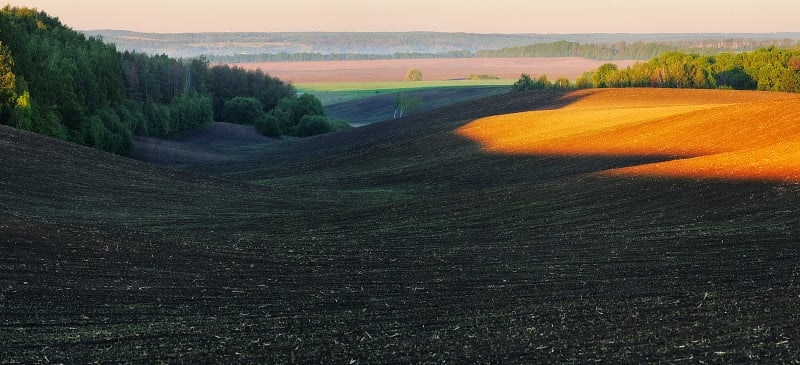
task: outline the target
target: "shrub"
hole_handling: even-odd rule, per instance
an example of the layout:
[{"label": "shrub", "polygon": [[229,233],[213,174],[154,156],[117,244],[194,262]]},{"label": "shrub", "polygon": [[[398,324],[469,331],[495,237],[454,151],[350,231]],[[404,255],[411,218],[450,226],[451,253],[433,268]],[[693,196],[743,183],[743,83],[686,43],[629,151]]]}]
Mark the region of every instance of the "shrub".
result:
[{"label": "shrub", "polygon": [[256,119],[263,113],[263,106],[257,99],[246,97],[234,97],[224,103],[223,112],[223,121],[233,123],[254,125]]},{"label": "shrub", "polygon": [[421,71],[418,69],[412,69],[407,72],[405,80],[408,81],[421,81],[423,76]]},{"label": "shrub", "polygon": [[279,137],[281,134],[280,122],[278,118],[271,114],[263,114],[256,120],[254,125],[257,130],[262,134],[269,137]]},{"label": "shrub", "polygon": [[530,76],[531,75],[525,74],[523,73],[519,79],[513,84],[512,85],[512,90],[515,91],[519,91],[528,90],[532,89],[533,81]]},{"label": "shrub", "polygon": [[570,80],[565,77],[560,77],[555,80],[555,81],[553,85],[554,88],[561,89],[568,89],[572,87]]},{"label": "shrub", "polygon": [[299,136],[298,128],[299,124],[303,117],[307,115],[324,116],[324,110],[322,104],[316,97],[311,94],[304,94],[299,97],[291,96],[281,99],[275,109],[268,113],[277,118],[281,134]]},{"label": "shrub", "polygon": [[331,121],[330,123],[330,127],[332,132],[337,132],[351,129],[354,127],[347,122],[348,121],[342,120],[337,120],[335,121]]},{"label": "shrub", "polygon": [[512,86],[512,91],[517,91],[543,89],[547,88],[551,86],[551,84],[545,74],[541,75],[538,79],[534,81],[528,74],[522,74],[519,80],[515,82]]},{"label": "shrub", "polygon": [[468,80],[497,80],[500,78],[498,77],[493,75],[481,74],[473,74],[468,77]]},{"label": "shrub", "polygon": [[306,137],[321,134],[328,133],[332,131],[331,126],[325,116],[311,115],[304,115],[300,121],[297,127],[299,137]]}]

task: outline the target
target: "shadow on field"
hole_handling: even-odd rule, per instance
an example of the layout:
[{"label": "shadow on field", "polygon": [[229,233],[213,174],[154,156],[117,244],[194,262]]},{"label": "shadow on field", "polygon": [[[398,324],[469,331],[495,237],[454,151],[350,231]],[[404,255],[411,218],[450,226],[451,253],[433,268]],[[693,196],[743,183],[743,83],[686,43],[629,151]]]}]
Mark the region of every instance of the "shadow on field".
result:
[{"label": "shadow on field", "polygon": [[460,103],[418,114],[361,127],[345,132],[277,143],[236,163],[200,164],[189,166],[190,170],[268,184],[313,187],[337,187],[343,189],[354,189],[400,187],[420,192],[466,190],[513,184],[520,182],[550,180],[615,168],[666,160],[670,157],[652,156],[607,157],[601,156],[572,157],[564,156],[517,156],[486,153],[478,143],[453,133],[460,127],[476,119],[494,115],[537,110],[548,110],[562,108],[583,98],[586,93],[557,90],[508,93]]}]

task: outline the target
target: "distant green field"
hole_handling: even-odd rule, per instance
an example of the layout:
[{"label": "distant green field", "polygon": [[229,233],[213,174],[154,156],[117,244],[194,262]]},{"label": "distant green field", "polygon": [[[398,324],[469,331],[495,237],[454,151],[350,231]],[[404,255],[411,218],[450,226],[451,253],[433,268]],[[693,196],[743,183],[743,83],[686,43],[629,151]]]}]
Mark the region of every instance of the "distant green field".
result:
[{"label": "distant green field", "polygon": [[330,105],[373,96],[388,93],[395,93],[401,91],[408,91],[426,89],[443,88],[487,86],[503,86],[510,85],[516,80],[504,79],[496,80],[463,80],[429,81],[409,82],[401,81],[379,82],[346,82],[324,83],[300,83],[294,85],[300,93],[309,93],[313,94],[325,105]]}]

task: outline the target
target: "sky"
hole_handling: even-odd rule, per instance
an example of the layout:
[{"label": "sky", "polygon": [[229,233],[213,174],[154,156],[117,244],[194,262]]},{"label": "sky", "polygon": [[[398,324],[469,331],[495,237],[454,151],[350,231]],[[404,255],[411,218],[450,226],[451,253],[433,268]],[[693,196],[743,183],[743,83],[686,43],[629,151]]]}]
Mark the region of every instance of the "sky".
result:
[{"label": "sky", "polygon": [[524,0],[9,0],[5,0],[13,6],[34,7],[60,19],[66,25],[77,30],[116,29],[160,33],[205,32],[353,31],[360,32],[385,31],[430,31],[484,33],[745,33],[800,32],[800,0],[550,0],[546,1]]}]

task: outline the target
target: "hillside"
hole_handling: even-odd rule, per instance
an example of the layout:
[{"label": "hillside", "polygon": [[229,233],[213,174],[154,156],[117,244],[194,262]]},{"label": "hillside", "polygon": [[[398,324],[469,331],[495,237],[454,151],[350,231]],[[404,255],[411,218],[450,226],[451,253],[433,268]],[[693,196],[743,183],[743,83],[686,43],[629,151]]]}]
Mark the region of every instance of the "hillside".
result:
[{"label": "hillside", "polygon": [[[613,362],[787,362],[800,356],[794,340],[800,335],[798,253],[800,187],[793,182],[597,174],[606,170],[672,160],[673,156],[606,153],[495,153],[459,132],[481,118],[524,112],[549,113],[590,106],[601,97],[624,108],[653,107],[666,122],[676,124],[671,115],[699,113],[751,103],[778,103],[794,95],[744,92],[714,93],[703,99],[658,89],[644,100],[626,90],[575,92],[547,90],[498,95],[339,133],[303,139],[249,144],[238,161],[185,160],[182,172],[139,162],[0,126],[0,169],[0,220],[0,336],[5,362],[113,362],[338,363]],[[765,130],[777,127],[780,120],[764,119]],[[517,125],[507,122],[490,130],[513,130]]]},{"label": "hillside", "polygon": [[500,153],[543,155],[589,156],[670,156],[669,161],[615,170],[613,173],[648,174],[678,177],[693,177],[764,180],[775,179],[800,182],[800,160],[792,147],[800,143],[800,131],[796,122],[800,117],[800,95],[784,93],[749,93],[725,91],[689,90],[628,89],[624,90],[581,92],[583,99],[562,109],[544,112],[531,112],[496,116],[472,122],[458,130],[458,134],[478,141],[489,151]]},{"label": "hillside", "polygon": [[233,162],[247,157],[246,151],[249,147],[272,143],[276,140],[262,135],[252,126],[220,122],[219,121],[198,129],[176,140],[167,140],[149,137],[135,137],[136,146],[133,151],[132,158],[164,165],[181,166],[185,160],[195,164],[201,162],[209,163],[216,162]]},{"label": "hillside", "polygon": [[162,55],[152,56],[141,53],[119,52],[114,45],[104,43],[100,37],[87,37],[63,24],[58,19],[36,9],[6,5],[0,9],[0,120],[1,124],[34,132],[121,155],[130,155],[134,146],[133,135],[174,139],[223,117],[225,102],[238,97],[255,98],[266,112],[274,108],[281,99],[296,94],[293,87],[263,73],[221,66],[212,67],[203,59],[179,60]]}]

